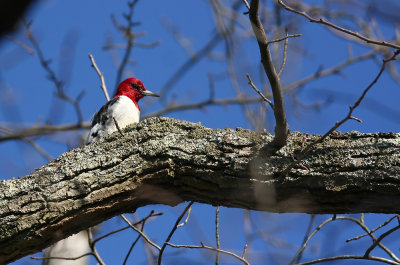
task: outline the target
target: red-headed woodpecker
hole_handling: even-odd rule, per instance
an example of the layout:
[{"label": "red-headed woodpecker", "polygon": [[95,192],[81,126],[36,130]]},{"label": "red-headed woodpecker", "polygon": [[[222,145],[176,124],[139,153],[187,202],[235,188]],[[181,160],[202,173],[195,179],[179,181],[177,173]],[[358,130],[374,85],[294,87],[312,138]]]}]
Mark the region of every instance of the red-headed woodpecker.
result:
[{"label": "red-headed woodpecker", "polygon": [[[145,96],[153,96],[158,97],[160,96],[146,89],[141,81],[135,78],[128,78],[119,85],[114,98],[107,102],[94,116],[89,134],[87,139],[87,143],[98,140],[102,137],[118,130],[116,123],[121,130],[123,128],[130,124],[139,122],[140,113],[140,109],[138,105],[138,101]],[[65,257],[67,258],[76,257],[84,254],[90,252],[86,231],[82,231],[79,233],[59,241],[45,251],[45,257]],[[82,259],[75,260],[45,259],[43,263],[45,265],[85,265],[89,262],[88,258],[80,258]]]},{"label": "red-headed woodpecker", "polygon": [[151,96],[158,97],[160,96],[146,89],[142,82],[138,79],[134,78],[128,78],[119,85],[116,93],[113,99],[106,103],[94,116],[89,134],[87,139],[87,143],[97,140],[104,136],[117,131],[117,125],[121,129],[130,124],[139,122],[140,113],[140,109],[138,105],[138,101],[145,96]]}]

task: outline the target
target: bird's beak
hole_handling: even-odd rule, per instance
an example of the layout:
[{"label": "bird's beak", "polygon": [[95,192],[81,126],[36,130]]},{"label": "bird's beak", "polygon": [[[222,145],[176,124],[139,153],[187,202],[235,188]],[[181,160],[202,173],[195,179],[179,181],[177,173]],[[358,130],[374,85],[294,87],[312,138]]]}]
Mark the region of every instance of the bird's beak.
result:
[{"label": "bird's beak", "polygon": [[141,94],[145,96],[147,96],[160,97],[159,95],[153,92],[148,90],[143,90],[145,91],[141,91]]}]

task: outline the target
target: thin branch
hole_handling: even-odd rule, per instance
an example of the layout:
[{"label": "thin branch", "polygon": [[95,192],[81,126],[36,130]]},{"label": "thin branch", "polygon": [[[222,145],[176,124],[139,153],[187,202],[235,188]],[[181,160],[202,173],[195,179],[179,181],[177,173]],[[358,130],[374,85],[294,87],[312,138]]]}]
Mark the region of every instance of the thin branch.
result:
[{"label": "thin branch", "polygon": [[[129,257],[133,249],[141,237],[141,235],[139,234],[131,245],[130,250],[129,248],[128,252],[125,257],[123,264],[124,265],[126,264]],[[152,211],[149,216],[145,218],[138,222],[141,222],[141,226],[140,230],[143,234],[144,230],[144,227],[145,223],[148,218],[148,217],[152,215],[154,211],[152,209]]]},{"label": "thin branch", "polygon": [[99,265],[105,265],[104,261],[101,258],[99,254],[95,245],[95,242],[93,240],[92,228],[88,228],[90,229],[87,229],[88,237],[88,242],[93,254],[92,254],[96,259]]},{"label": "thin branch", "polygon": [[58,79],[55,73],[50,66],[51,60],[45,59],[44,55],[41,49],[39,44],[36,39],[32,33],[31,28],[30,29],[31,24],[24,20],[24,23],[26,30],[25,34],[32,44],[34,49],[37,53],[39,60],[42,66],[48,75],[48,79],[53,82],[55,86],[57,91],[56,95],[60,98],[72,104],[76,112],[78,120],[78,124],[83,122],[83,117],[81,109],[79,103],[79,95],[77,99],[72,98],[65,93],[63,87],[64,85],[62,81]]},{"label": "thin branch", "polygon": [[320,70],[320,69],[313,74],[310,75],[304,78],[289,85],[284,87],[284,92],[288,92],[292,91],[297,88],[301,87],[312,81],[317,79],[323,77],[330,75],[339,73],[340,70],[354,63],[371,58],[372,58],[379,52],[376,50],[372,50],[374,51],[371,51],[356,57],[351,57],[347,60],[337,65],[330,68],[324,70]]},{"label": "thin branch", "polygon": [[121,136],[125,136],[124,135],[116,119],[115,118],[114,116],[113,119],[113,120],[116,127]]},{"label": "thin branch", "polygon": [[261,98],[271,106],[272,110],[274,110],[274,106],[272,102],[256,87],[251,78],[249,74],[246,74],[246,76],[248,79],[248,83],[261,97]]},{"label": "thin branch", "polygon": [[[313,214],[311,216],[307,230],[304,236],[303,242],[303,246],[304,245],[308,238],[312,230],[311,231],[315,218],[315,216],[317,215]],[[296,262],[296,263],[300,262],[301,259],[303,254],[303,251],[301,251],[297,257]]]},{"label": "thin branch", "polygon": [[271,87],[273,95],[274,103],[274,113],[276,125],[275,126],[275,136],[273,144],[278,149],[285,145],[286,143],[289,131],[287,122],[282,89],[279,77],[277,74],[274,66],[272,60],[268,45],[268,41],[267,36],[261,22],[258,14],[259,4],[259,0],[252,0],[250,4],[249,18],[250,18],[252,28],[255,35],[256,36],[262,63],[264,67],[265,72],[268,77]]},{"label": "thin branch", "polygon": [[21,139],[21,140],[26,142],[30,144],[42,157],[49,161],[50,161],[54,158],[50,155],[34,141],[30,139],[24,138],[26,139]]},{"label": "thin branch", "polygon": [[250,5],[248,4],[247,0],[242,0],[245,5],[246,5],[247,9],[250,9]]},{"label": "thin branch", "polygon": [[192,41],[184,36],[182,34],[178,27],[174,25],[166,18],[162,18],[162,22],[165,27],[170,33],[175,40],[185,51],[188,55],[190,58],[194,53],[194,51]]},{"label": "thin branch", "polygon": [[[139,36],[132,31],[132,27],[136,26],[139,23],[133,22],[133,18],[134,8],[138,1],[139,0],[133,0],[132,2],[128,2],[128,5],[129,9],[128,13],[124,16],[127,21],[127,25],[126,27],[122,27],[117,25],[116,26],[120,31],[124,33],[125,37],[127,40],[127,42],[124,55],[122,60],[118,68],[116,82],[114,89],[116,89],[119,84],[120,83],[126,66],[129,60],[134,44],[135,37]],[[116,24],[116,21],[113,23]]]},{"label": "thin branch", "polygon": [[161,247],[160,247],[149,239],[143,232],[136,228],[134,224],[133,224],[122,214],[120,215],[123,220],[134,230],[138,233],[144,238],[146,242],[159,250],[161,250]]},{"label": "thin branch", "polygon": [[286,42],[289,39],[287,38],[299,37],[303,35],[301,34],[294,34],[292,35],[287,35],[284,37],[272,40],[267,42],[267,45],[285,40],[285,44]]},{"label": "thin branch", "polygon": [[[129,225],[122,228],[116,230],[110,231],[112,232],[107,233],[104,235],[99,237],[94,240],[93,239],[93,244],[95,244],[101,240],[112,235],[113,234],[123,231],[131,227]],[[135,226],[143,223],[147,221],[149,218],[159,216],[163,214],[162,212],[156,213],[152,210],[149,215],[145,217],[139,221],[133,224]]]},{"label": "thin branch", "polygon": [[358,255],[344,255],[340,256],[336,256],[332,257],[324,258],[313,260],[308,262],[298,263],[295,265],[306,265],[319,263],[336,260],[349,259],[355,259],[370,260],[377,261],[389,264],[395,265],[399,265],[399,263],[385,258],[380,257],[372,256],[367,257]]},{"label": "thin branch", "polygon": [[[217,105],[224,106],[232,104],[249,104],[253,103],[262,102],[262,98],[258,97],[254,97],[256,98],[234,98],[228,99],[210,100],[206,100],[195,103],[184,104],[180,105],[173,105],[166,108],[162,110],[148,114],[149,115],[144,115],[145,118],[150,117],[155,117],[163,115],[172,112],[176,111],[180,111],[192,109],[204,109],[204,107],[209,106]],[[0,140],[1,142],[1,137]]]},{"label": "thin branch", "polygon": [[[280,77],[283,71],[286,64],[287,56],[288,39],[289,38],[286,38],[285,40],[283,52],[283,56],[282,63],[280,69],[278,73],[278,77]],[[286,35],[287,37],[289,36],[288,34],[288,30],[286,27]],[[300,35],[302,34],[297,34]]]},{"label": "thin branch", "polygon": [[[205,45],[189,58],[172,74],[159,91],[159,96],[160,94],[161,99],[165,100],[169,97],[164,97],[176,83],[184,77],[187,72],[192,68],[202,59],[208,55],[223,39],[220,33],[217,31]],[[232,35],[236,21],[232,20],[229,26],[227,26],[233,30],[227,32]],[[232,10],[237,10],[241,6],[239,1],[234,3]],[[227,37],[226,35],[223,37]]]},{"label": "thin branch", "polygon": [[84,122],[86,123],[80,123],[60,125],[48,125],[36,126],[28,128],[21,129],[15,132],[10,132],[9,134],[0,137],[0,142],[6,141],[13,140],[23,139],[27,137],[38,136],[60,132],[77,130],[82,129],[86,129],[90,128],[90,123],[88,122]]},{"label": "thin branch", "polygon": [[397,217],[398,219],[399,215],[395,215],[393,216],[383,223],[377,227],[371,230],[370,233],[363,234],[346,240],[346,242],[351,242],[349,241],[357,240],[364,237],[369,235],[375,232],[381,228],[385,226],[390,223],[393,219]]},{"label": "thin branch", "polygon": [[187,215],[184,221],[185,222],[181,222],[183,223],[177,225],[177,228],[182,227],[187,224],[187,223],[189,220],[192,208],[191,206],[190,206],[187,212]]},{"label": "thin branch", "polygon": [[94,68],[100,79],[101,83],[101,87],[104,94],[108,102],[110,99],[106,86],[104,78],[104,73],[101,72],[98,67],[96,63],[92,54],[90,52],[88,55],[92,64],[91,66]]},{"label": "thin branch", "polygon": [[[327,224],[333,221],[338,220],[345,220],[353,222],[357,224],[361,228],[365,231],[366,231],[373,241],[373,242],[377,242],[377,245],[389,255],[396,263],[393,263],[399,265],[400,261],[393,252],[392,252],[379,241],[377,239],[373,234],[371,234],[369,229],[368,228],[362,221],[352,217],[342,216],[338,216],[334,215],[333,217],[326,220],[316,227],[313,231],[308,237],[289,264],[290,265],[294,264],[298,257],[304,250],[308,244],[315,234],[319,231]],[[314,263],[310,263],[306,262],[307,263],[299,263],[302,264],[312,264]],[[364,257],[365,260],[365,256],[360,256]]]},{"label": "thin branch", "polygon": [[54,256],[48,257],[39,257],[31,256],[30,259],[37,260],[69,260],[77,260],[86,256],[90,256],[89,255],[93,256],[93,254],[91,251],[90,253],[86,253],[76,257],[58,257]]},{"label": "thin branch", "polygon": [[380,41],[374,40],[359,34],[359,33],[349,30],[334,24],[322,18],[316,19],[307,14],[305,11],[299,11],[291,7],[286,4],[281,0],[278,0],[278,2],[282,7],[291,12],[298,14],[307,18],[311,22],[313,22],[325,25],[347,34],[353,36],[366,42],[367,43],[383,46],[390,47],[396,49],[400,49],[400,45],[384,41]]},{"label": "thin branch", "polygon": [[[18,140],[23,141],[28,143],[43,157],[47,160],[50,161],[54,158],[51,156],[34,141],[26,137],[22,137],[14,140]],[[8,128],[0,126],[0,132],[2,132],[6,134],[7,135],[12,135],[13,133]]]},{"label": "thin branch", "polygon": [[114,230],[103,235],[93,240],[93,244],[95,244],[101,240],[110,236],[114,234],[118,233],[127,229],[131,227],[129,226],[125,226],[125,227],[115,230]]},{"label": "thin branch", "polygon": [[[151,43],[143,43],[135,42],[134,45],[135,47],[148,49],[153,48],[157,46],[162,42],[160,41],[155,41]],[[119,49],[126,49],[128,46],[125,44],[117,44],[109,43],[102,47],[102,49],[106,50]]]},{"label": "thin branch", "polygon": [[[217,249],[220,249],[220,244],[219,227],[219,216],[220,206],[217,206],[216,209],[215,226],[215,231],[216,241]],[[216,259],[215,264],[218,265],[219,263],[219,253],[217,250],[216,255]]]},{"label": "thin branch", "polygon": [[27,45],[26,44],[21,42],[17,40],[11,36],[6,34],[2,35],[15,43],[19,46],[21,47],[29,53],[29,54],[34,55],[35,53],[35,51]]},{"label": "thin branch", "polygon": [[400,225],[397,225],[397,226],[390,229],[384,233],[380,235],[377,239],[366,251],[364,255],[365,257],[369,257],[369,256],[371,252],[382,240],[384,238],[392,233],[397,230],[400,229]]},{"label": "thin branch", "polygon": [[247,252],[248,245],[246,244],[245,244],[242,255],[243,260],[244,259]]},{"label": "thin branch", "polygon": [[219,44],[222,39],[219,33],[215,33],[215,35],[198,51],[189,58],[172,74],[159,91],[160,98],[164,100],[166,98],[165,96],[176,83],[193,67]]},{"label": "thin branch", "polygon": [[209,72],[208,75],[209,82],[210,94],[209,99],[212,100],[215,98],[215,88],[214,79],[212,73]]},{"label": "thin branch", "polygon": [[166,247],[172,236],[178,227],[179,223],[188,210],[191,208],[194,202],[193,201],[189,203],[181,214],[176,221],[175,224],[172,229],[164,243],[161,249],[158,257],[158,265],[161,265],[162,257],[162,255]]},{"label": "thin branch", "polygon": [[166,244],[172,247],[177,248],[185,248],[202,249],[206,249],[222,253],[229,255],[239,260],[245,264],[247,265],[251,265],[250,264],[247,260],[236,254],[232,252],[220,249],[217,249],[209,246],[203,245],[205,244],[201,242],[201,244],[200,246],[194,245],[176,245],[169,242],[166,243]]}]

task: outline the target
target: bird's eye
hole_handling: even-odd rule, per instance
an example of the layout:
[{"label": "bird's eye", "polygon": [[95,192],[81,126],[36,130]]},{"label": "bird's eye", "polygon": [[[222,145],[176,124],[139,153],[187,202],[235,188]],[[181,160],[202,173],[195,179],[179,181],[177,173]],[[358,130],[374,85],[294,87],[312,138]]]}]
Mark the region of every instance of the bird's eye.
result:
[{"label": "bird's eye", "polygon": [[131,85],[133,89],[140,91],[139,92],[143,90],[142,87],[137,84],[133,83]]}]

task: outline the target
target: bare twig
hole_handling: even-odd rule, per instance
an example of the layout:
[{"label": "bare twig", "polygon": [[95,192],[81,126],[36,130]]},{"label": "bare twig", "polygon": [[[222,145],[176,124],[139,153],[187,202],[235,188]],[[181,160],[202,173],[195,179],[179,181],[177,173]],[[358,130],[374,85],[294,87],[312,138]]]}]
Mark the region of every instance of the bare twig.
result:
[{"label": "bare twig", "polygon": [[289,38],[298,37],[302,36],[302,34],[298,34],[288,35],[288,34],[284,37],[272,40],[267,42],[267,45],[285,40],[285,44],[286,42]]},{"label": "bare twig", "polygon": [[[370,233],[370,234],[376,232],[376,231],[390,223],[393,219],[397,217],[398,219],[399,215],[395,215],[393,216],[383,223],[377,227],[371,230]],[[363,234],[346,240],[346,242],[351,242],[349,241],[357,240],[364,237],[370,235],[367,233],[365,234]]]},{"label": "bare twig", "polygon": [[27,137],[38,136],[55,133],[58,132],[70,131],[82,129],[86,129],[90,128],[90,123],[88,122],[86,123],[80,123],[60,125],[49,125],[35,126],[28,128],[21,129],[17,131],[8,133],[5,135],[0,137],[0,142],[12,140],[16,140],[23,139]]},{"label": "bare twig", "polygon": [[[153,48],[157,46],[162,42],[160,41],[155,41],[151,43],[144,43],[134,42],[134,46],[136,47],[148,49]],[[101,48],[105,50],[120,49],[126,49],[128,46],[125,44],[120,44],[108,43]]]},{"label": "bare twig", "polygon": [[[314,235],[319,231],[327,224],[333,221],[338,220],[345,220],[350,221],[355,223],[367,233],[376,244],[390,256],[395,262],[389,264],[399,264],[400,261],[393,252],[392,252],[379,241],[374,235],[370,233],[370,231],[367,226],[363,223],[361,219],[359,220],[355,218],[346,216],[338,216],[334,215],[333,217],[326,220],[316,227],[313,231],[308,237],[289,264],[290,265],[294,264],[298,257],[304,250]],[[324,261],[330,260],[330,257],[325,259],[319,259],[322,261],[315,260],[319,262],[309,261],[311,262],[299,263],[302,264],[312,264]],[[363,259],[372,258],[370,259],[377,260],[373,258],[387,260],[382,258],[377,257],[373,257],[359,256]],[[393,262],[388,260],[386,261]],[[345,256],[339,256],[344,257]],[[354,255],[349,255],[352,256]],[[341,259],[343,258],[338,258]]]},{"label": "bare twig", "polygon": [[[139,240],[141,236],[140,234],[139,234],[131,245],[131,246],[128,251],[128,252],[125,257],[123,264],[124,265],[126,264],[131,253],[133,249]],[[154,211],[152,210],[150,214],[149,215],[138,222],[135,223],[135,225],[141,223],[141,227],[140,230],[143,234],[144,232],[144,227],[145,223],[149,218],[153,216]]]},{"label": "bare twig", "polygon": [[[127,40],[127,42],[124,55],[122,60],[118,68],[117,74],[116,83],[114,88],[116,89],[119,84],[120,83],[126,66],[129,60],[132,49],[133,48],[135,39],[138,35],[133,32],[132,29],[135,26],[139,24],[133,21],[133,16],[134,8],[138,1],[139,0],[133,0],[132,2],[128,2],[128,5],[129,9],[128,14],[125,14],[124,16],[127,22],[127,26],[125,27],[120,26],[116,25],[116,26],[124,35]],[[116,21],[114,21],[114,24],[116,24]]]},{"label": "bare twig", "polygon": [[125,136],[124,135],[116,119],[115,118],[114,116],[113,119],[113,120],[116,127],[121,136]]},{"label": "bare twig", "polygon": [[57,257],[53,256],[49,257],[40,257],[30,256],[31,259],[36,260],[68,260],[77,260],[86,256],[90,256],[89,255],[93,256],[93,254],[91,251],[90,253],[86,253],[82,255],[75,257]]},{"label": "bare twig", "polygon": [[24,23],[26,30],[25,34],[32,44],[38,56],[40,62],[45,71],[47,72],[49,80],[53,82],[55,86],[57,91],[56,96],[72,104],[75,109],[77,116],[79,124],[83,122],[83,117],[81,109],[79,104],[80,94],[77,99],[72,98],[66,94],[65,95],[64,88],[64,83],[60,80],[59,80],[54,71],[50,66],[51,60],[45,59],[44,55],[41,49],[39,44],[36,39],[32,33],[31,28],[30,29],[31,24],[24,20]]},{"label": "bare twig", "polygon": [[193,48],[193,44],[191,40],[182,35],[182,34],[178,27],[174,25],[166,18],[162,18],[162,23],[171,34],[172,36],[176,41],[185,51],[188,55],[190,58],[195,53]]},{"label": "bare twig", "polygon": [[212,100],[215,98],[215,88],[214,79],[212,73],[209,72],[208,74],[209,82],[210,94],[209,99]]},{"label": "bare twig", "polygon": [[[93,239],[93,244],[95,244],[101,240],[110,236],[114,234],[125,230],[131,227],[129,225],[122,228],[115,230],[114,230],[99,237],[94,240]],[[151,211],[150,214],[139,221],[133,224],[135,226],[143,223],[147,221],[149,218],[159,216],[163,214],[162,212],[156,213],[153,212],[155,211]]]},{"label": "bare twig", "polygon": [[271,106],[272,110],[274,110],[274,106],[272,102],[256,87],[251,78],[249,74],[246,74],[246,76],[248,79],[248,83],[261,97],[261,98]]},{"label": "bare twig", "polygon": [[278,3],[284,8],[289,11],[300,15],[305,17],[311,22],[313,22],[325,25],[337,30],[345,33],[355,37],[364,41],[367,43],[383,46],[390,47],[396,49],[400,49],[400,45],[384,41],[377,41],[359,34],[359,33],[349,30],[334,24],[322,18],[317,19],[312,17],[309,15],[304,11],[300,11],[293,8],[284,3],[283,0],[278,0]]},{"label": "bare twig", "polygon": [[221,37],[217,32],[202,48],[189,58],[176,70],[174,74],[172,74],[159,91],[160,98],[163,99],[167,99],[165,96],[173,86],[176,83],[194,66],[212,50],[217,46],[221,40]]},{"label": "bare twig", "polygon": [[104,261],[101,258],[99,254],[95,245],[95,242],[93,240],[92,228],[88,228],[90,229],[87,229],[88,237],[88,242],[90,247],[92,251],[92,254],[96,259],[99,265],[105,265]]},{"label": "bare twig", "polygon": [[[208,55],[223,39],[220,33],[216,32],[205,45],[183,63],[169,78],[164,84],[159,92],[160,97],[164,100],[169,97],[164,97],[176,83],[183,78],[188,71],[193,67],[202,59]],[[240,1],[237,1],[233,6],[233,10],[237,10],[240,6]],[[236,23],[233,19],[228,27],[234,29],[233,25]],[[233,30],[227,32],[230,34],[233,34]]]},{"label": "bare twig", "polygon": [[26,139],[20,139],[30,144],[42,157],[49,161],[50,161],[54,158],[50,155],[34,141],[30,139],[24,138]]},{"label": "bare twig", "polygon": [[164,243],[160,250],[160,252],[158,258],[158,265],[161,265],[162,257],[162,255],[172,236],[178,227],[179,224],[184,215],[187,213],[192,206],[194,202],[193,201],[189,203],[181,214],[176,221],[172,229]]},{"label": "bare twig", "polygon": [[[125,265],[126,264],[131,253],[133,249],[139,240],[141,236],[142,235],[138,235],[134,241],[131,245],[131,246],[128,251],[123,262],[123,265]],[[146,223],[142,223],[140,230],[142,233],[144,229],[144,224]]]},{"label": "bare twig", "polygon": [[173,244],[169,242],[166,242],[166,244],[172,247],[177,248],[187,248],[202,249],[206,249],[222,253],[229,255],[239,260],[245,264],[247,265],[251,265],[250,264],[247,260],[236,254],[232,252],[220,249],[218,249],[208,246],[204,245],[204,243],[202,243],[202,241],[200,246],[194,245],[179,245]]},{"label": "bare twig", "polygon": [[123,220],[134,230],[138,233],[144,238],[146,242],[154,247],[159,250],[161,250],[161,247],[160,247],[149,239],[146,234],[145,234],[141,231],[135,227],[135,225],[130,222],[130,221],[122,214],[120,215]]},{"label": "bare twig", "polygon": [[[311,231],[315,218],[315,216],[317,215],[313,214],[311,216],[307,230],[304,236],[303,242],[302,244],[304,245],[308,238],[312,230]],[[301,258],[302,258],[303,252],[300,252],[298,256],[297,255],[296,263],[300,262]]]},{"label": "bare twig", "polygon": [[376,50],[372,50],[374,51],[371,51],[356,57],[351,57],[347,60],[337,65],[324,70],[319,70],[315,72],[315,73],[308,76],[285,87],[283,88],[284,92],[288,92],[305,85],[306,84],[312,81],[322,77],[330,75],[339,73],[340,70],[354,63],[371,58],[372,58],[379,52]]},{"label": "bare twig", "polygon": [[332,257],[324,258],[313,260],[308,262],[298,263],[295,265],[307,265],[319,263],[336,260],[349,259],[358,259],[367,260],[378,261],[384,263],[395,265],[397,265],[400,263],[384,258],[380,257],[372,256],[367,257],[359,255],[344,255],[340,256],[336,256]]},{"label": "bare twig", "polygon": [[248,4],[247,0],[242,0],[245,5],[246,5],[247,9],[250,9],[250,5]]},{"label": "bare twig", "polygon": [[[278,77],[280,77],[283,71],[286,64],[287,56],[287,55],[288,40],[290,39],[286,38],[285,40],[283,52],[283,56],[282,63],[280,69],[278,73]],[[285,32],[286,30],[286,34],[287,38],[289,36],[288,34],[288,30],[286,27]],[[300,35],[302,34],[297,34]]]},{"label": "bare twig", "polygon": [[[17,140],[23,141],[28,143],[43,157],[47,160],[49,161],[53,159],[52,157],[34,141],[26,137],[21,137],[21,138],[14,139]],[[8,136],[14,134],[8,128],[0,126],[0,132],[2,132],[6,134]]]},{"label": "bare twig", "polygon": [[[209,106],[217,105],[224,106],[232,104],[249,104],[257,102],[261,102],[264,100],[263,99],[259,97],[254,97],[256,98],[236,98],[215,100],[205,100],[200,102],[178,105],[173,105],[166,108],[162,110],[145,115],[144,117],[148,117],[159,116],[164,115],[164,114],[176,111],[181,111],[191,109],[204,109],[204,107]],[[1,137],[0,140],[1,142]]]},{"label": "bare twig", "polygon": [[190,206],[187,212],[187,215],[184,221],[184,222],[181,223],[177,225],[177,228],[182,227],[187,224],[187,223],[189,220],[192,208],[191,206]]},{"label": "bare twig", "polygon": [[104,78],[104,73],[101,72],[98,67],[94,59],[93,55],[89,53],[88,55],[92,64],[92,66],[95,70],[99,77],[101,82],[101,87],[104,94],[108,102],[110,99],[106,86]]},{"label": "bare twig", "polygon": [[245,244],[242,255],[243,260],[244,259],[247,252],[248,245],[246,244]]},{"label": "bare twig", "polygon": [[384,233],[381,234],[373,243],[366,251],[364,255],[365,257],[369,257],[369,256],[371,252],[383,239],[384,238],[392,233],[397,230],[400,229],[400,225],[398,225],[390,229]]},{"label": "bare twig", "polygon": [[34,55],[35,53],[35,51],[27,45],[26,44],[19,41],[12,37],[12,36],[5,34],[4,37],[5,37],[12,41],[27,51],[29,54]]},{"label": "bare twig", "polygon": [[[215,231],[216,241],[217,249],[220,249],[220,244],[219,227],[219,216],[220,206],[217,206],[216,209],[215,226],[216,230]],[[218,265],[219,263],[219,253],[217,250],[216,255],[216,259],[215,264]]]}]

